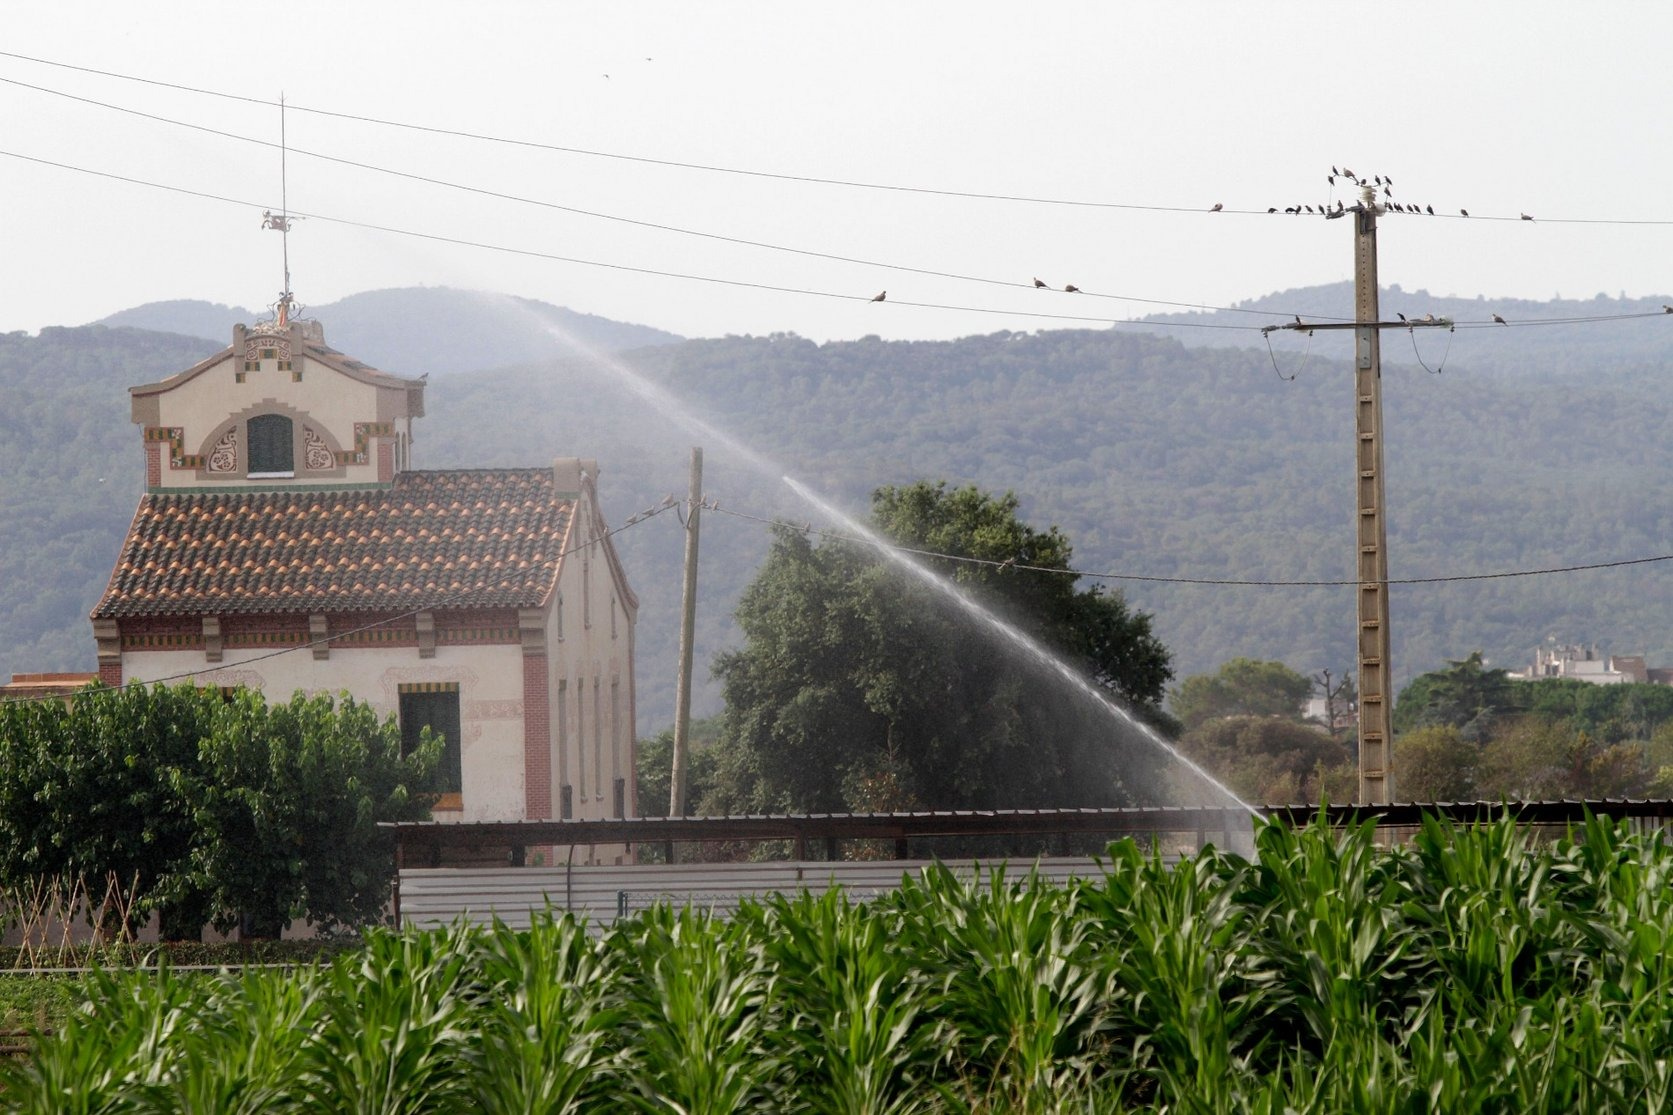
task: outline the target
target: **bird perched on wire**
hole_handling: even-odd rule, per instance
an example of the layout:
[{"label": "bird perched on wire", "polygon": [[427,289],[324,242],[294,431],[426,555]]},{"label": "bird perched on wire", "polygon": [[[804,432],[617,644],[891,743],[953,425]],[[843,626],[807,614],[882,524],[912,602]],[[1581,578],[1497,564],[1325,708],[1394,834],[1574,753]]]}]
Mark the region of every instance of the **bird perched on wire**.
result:
[{"label": "bird perched on wire", "polygon": [[1668,314],[1673,314],[1673,305],[1668,305],[1664,304],[1663,311]]},{"label": "bird perched on wire", "polygon": [[1402,313],[1396,312],[1396,315],[1402,323],[1406,323],[1408,318]]},{"label": "bird perched on wire", "polygon": [[1520,219],[1526,221],[1533,221],[1534,219],[1532,216],[1524,212],[1520,214]]},{"label": "bird perched on wire", "polygon": [[1502,316],[1497,313],[1493,313],[1491,316],[1494,322],[1503,325],[1508,325],[1508,323]]},{"label": "bird perched on wire", "polygon": [[1210,209],[1211,212],[1221,212],[1223,208],[1223,203],[1216,202]]},{"label": "bird perched on wire", "polygon": [[1434,215],[1434,211],[1432,205],[1426,205],[1425,210],[1428,215]]},{"label": "bird perched on wire", "polygon": [[1048,284],[1047,284],[1042,280],[1037,277],[1034,277],[1033,282],[1035,289],[1046,288]]},{"label": "bird perched on wire", "polygon": [[1470,215],[1467,209],[1461,208],[1459,212],[1461,216],[1468,218]]},{"label": "bird perched on wire", "polygon": [[1079,293],[1081,289],[1073,284],[1066,284],[1064,288],[1064,292],[1075,293]]},{"label": "bird perched on wire", "polygon": [[886,300],[887,295],[887,291],[885,290],[870,298],[870,302],[882,302]]}]

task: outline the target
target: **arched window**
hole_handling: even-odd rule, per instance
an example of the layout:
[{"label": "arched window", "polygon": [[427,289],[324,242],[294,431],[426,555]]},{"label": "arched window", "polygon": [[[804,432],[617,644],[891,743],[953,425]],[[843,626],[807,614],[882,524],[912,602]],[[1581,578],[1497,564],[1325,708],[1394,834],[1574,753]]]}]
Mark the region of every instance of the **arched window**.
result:
[{"label": "arched window", "polygon": [[264,414],[251,417],[247,422],[248,444],[248,462],[247,475],[277,474],[294,475],[293,426],[291,419],[279,414]]}]

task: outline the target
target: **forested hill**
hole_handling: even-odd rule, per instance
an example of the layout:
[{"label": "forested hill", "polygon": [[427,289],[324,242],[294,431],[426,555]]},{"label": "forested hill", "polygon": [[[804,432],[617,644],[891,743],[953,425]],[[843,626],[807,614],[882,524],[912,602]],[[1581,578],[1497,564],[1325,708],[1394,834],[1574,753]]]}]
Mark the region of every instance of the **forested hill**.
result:
[{"label": "forested hill", "polygon": [[[997,334],[948,342],[812,342],[789,335],[689,341],[622,357],[658,387],[633,391],[611,366],[572,359],[433,379],[414,451],[417,467],[540,463],[558,454],[598,457],[611,524],[686,487],[689,446],[706,448],[706,490],[722,507],[703,519],[699,658],[705,662],[728,642],[732,602],[757,568],[770,536],[752,517],[821,521],[776,479],[785,472],[859,510],[874,486],[931,478],[1018,491],[1027,521],[1068,531],[1078,568],[1153,577],[1295,581],[1347,579],[1353,571],[1353,397],[1345,361],[1295,358],[1276,376],[1265,347],[1208,347],[1122,329]],[[1442,374],[1429,375],[1385,338],[1391,562],[1395,578],[1482,574],[1636,558],[1673,552],[1673,445],[1665,435],[1673,415],[1664,369],[1667,343],[1565,365],[1563,355],[1522,357],[1514,379],[1484,357],[1539,330],[1460,331]],[[0,669],[88,668],[93,656],[85,615],[103,584],[139,487],[139,434],[127,421],[125,387],[187,366],[203,352],[179,337],[138,343],[107,330],[57,330],[3,341],[4,389],[26,388],[30,420],[11,407],[5,430],[8,504],[23,491],[36,510],[26,523],[0,516],[0,565],[7,573],[0,627]],[[1401,680],[1482,648],[1496,665],[1517,665],[1548,635],[1673,662],[1672,562],[1570,574],[1401,586],[1392,591],[1394,666]],[[1112,581],[1150,613],[1181,674],[1204,672],[1235,656],[1279,659],[1302,671],[1351,666],[1354,626],[1352,587],[1250,587]],[[618,540],[640,600],[640,728],[665,725],[671,706],[681,535],[671,513],[624,529]],[[703,430],[675,423],[650,400],[664,388],[711,423]],[[1594,326],[1601,337],[1663,321]],[[94,558],[65,561],[63,538]],[[699,712],[718,706],[712,687],[700,693]],[[723,434],[767,459],[753,464]],[[102,496],[96,477],[125,486]],[[382,352],[352,352],[381,366]]]},{"label": "forested hill", "polygon": [[[783,470],[857,508],[875,486],[927,477],[1017,491],[1031,523],[1061,525],[1077,543],[1077,567],[1158,577],[1295,581],[1351,578],[1354,558],[1353,394],[1346,368],[1321,361],[1293,382],[1277,378],[1265,350],[1188,348],[1176,339],[1111,331],[994,334],[943,343],[814,343],[791,336],[697,341],[635,355],[634,365]],[[1393,358],[1385,372],[1393,575],[1408,578],[1507,572],[1669,553],[1673,536],[1672,448],[1663,434],[1673,410],[1660,370],[1637,365],[1513,384],[1460,363],[1437,377]],[[597,447],[609,496],[639,506],[684,488],[688,445],[706,445],[706,491],[722,500],[723,514],[704,517],[703,626],[707,650],[717,649],[731,601],[765,552],[764,528],[723,512],[819,519],[715,439],[651,417],[648,407],[572,365],[451,379],[434,388],[430,434],[443,458],[465,460],[481,445],[516,443]],[[1482,647],[1496,663],[1520,662],[1549,634],[1673,662],[1673,593],[1666,564],[1596,572],[1397,587],[1392,594],[1396,673],[1404,679]],[[1136,604],[1150,611],[1182,674],[1207,670],[1236,655],[1280,659],[1301,670],[1349,668],[1354,647],[1353,587],[1245,587],[1116,581]],[[646,713],[666,687],[654,648],[672,627],[678,592],[678,530],[655,519],[622,536],[646,605]],[[508,395],[530,403],[509,416],[494,401]]]},{"label": "forested hill", "polygon": [[144,470],[139,431],[130,421],[127,386],[154,381],[189,367],[223,345],[193,337],[134,329],[44,328],[38,336],[0,333],[0,498],[0,677],[16,671],[94,669],[94,650],[88,614],[108,580],[122,538],[143,488]]}]

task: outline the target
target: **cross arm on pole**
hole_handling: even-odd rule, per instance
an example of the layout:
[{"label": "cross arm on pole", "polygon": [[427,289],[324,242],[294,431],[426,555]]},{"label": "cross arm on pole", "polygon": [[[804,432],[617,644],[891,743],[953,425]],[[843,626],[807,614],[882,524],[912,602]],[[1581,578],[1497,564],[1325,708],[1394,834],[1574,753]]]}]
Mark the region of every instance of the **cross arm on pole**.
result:
[{"label": "cross arm on pole", "polygon": [[1428,318],[1405,321],[1348,322],[1314,323],[1301,321],[1263,326],[1260,331],[1265,334],[1280,330],[1312,332],[1316,330],[1343,330],[1369,328],[1382,329],[1406,329],[1422,327],[1453,327],[1455,323],[1451,318]]}]

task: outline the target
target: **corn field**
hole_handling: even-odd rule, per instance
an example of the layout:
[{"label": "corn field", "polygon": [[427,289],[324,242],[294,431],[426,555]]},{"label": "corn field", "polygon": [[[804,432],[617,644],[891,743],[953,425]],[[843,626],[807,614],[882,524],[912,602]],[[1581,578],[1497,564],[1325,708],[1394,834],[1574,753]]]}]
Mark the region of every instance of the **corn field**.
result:
[{"label": "corn field", "polygon": [[866,905],[834,893],[750,903],[728,920],[661,906],[598,933],[549,911],[524,932],[496,926],[369,934],[363,948],[309,969],[197,975],[110,970],[91,978],[85,1007],[5,1072],[0,1099],[11,1110],[49,1112],[669,1112],[939,1113],[944,1112],[1656,1112],[1673,1106],[1673,848],[1660,836],[1594,817],[1560,840],[1539,839],[1507,822],[1464,827],[1430,820],[1407,845],[1379,848],[1370,829],[1262,827],[1254,861],[1210,850],[1173,864],[1129,841],[1111,845],[1103,877],[1058,886],[1020,876],[966,884],[939,868]]}]

